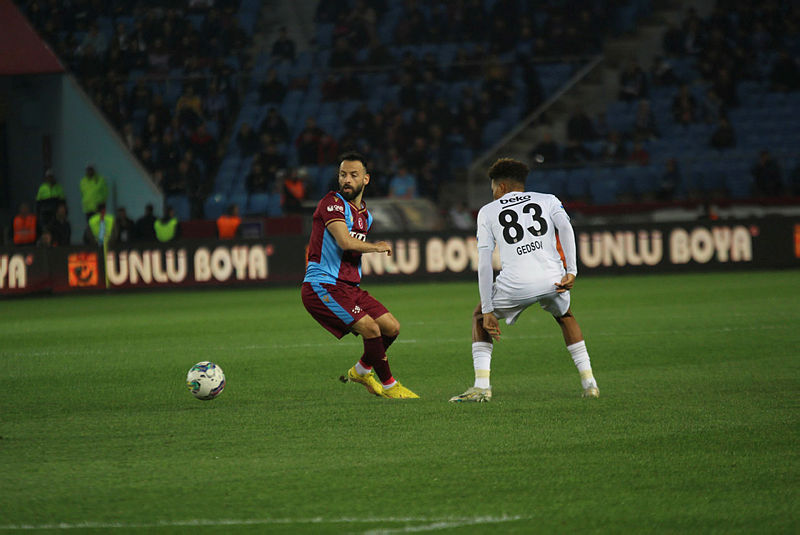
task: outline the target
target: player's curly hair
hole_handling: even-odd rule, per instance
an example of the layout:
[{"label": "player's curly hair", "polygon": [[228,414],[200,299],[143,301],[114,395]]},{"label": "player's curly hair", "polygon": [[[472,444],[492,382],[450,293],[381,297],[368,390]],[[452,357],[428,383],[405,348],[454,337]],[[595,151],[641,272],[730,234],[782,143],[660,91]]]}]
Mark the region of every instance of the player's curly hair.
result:
[{"label": "player's curly hair", "polygon": [[362,154],[356,151],[348,151],[340,155],[339,160],[340,162],[345,161],[360,161],[364,167],[366,172],[367,166],[367,161],[366,157]]},{"label": "player's curly hair", "polygon": [[494,162],[488,171],[488,175],[491,180],[508,180],[525,184],[530,168],[523,162],[510,158],[500,158]]}]

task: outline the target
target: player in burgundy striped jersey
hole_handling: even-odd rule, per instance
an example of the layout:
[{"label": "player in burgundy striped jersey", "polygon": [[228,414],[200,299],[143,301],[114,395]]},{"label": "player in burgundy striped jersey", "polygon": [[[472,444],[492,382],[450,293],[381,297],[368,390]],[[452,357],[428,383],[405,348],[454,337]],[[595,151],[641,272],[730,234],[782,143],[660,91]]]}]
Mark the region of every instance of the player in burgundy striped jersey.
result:
[{"label": "player in burgundy striped jersey", "polygon": [[303,304],[314,319],[339,339],[349,332],[363,336],[364,352],[359,361],[339,378],[344,382],[355,382],[363,385],[373,395],[389,398],[418,398],[418,396],[403,386],[393,378],[385,352],[399,334],[399,322],[381,303],[359,287],[361,276],[361,254],[366,253],[392,253],[391,245],[384,241],[368,242],[366,238],[373,220],[362,199],[364,190],[370,179],[363,155],[353,152],[342,155],[339,171],[339,192],[331,191],[320,201],[314,213],[311,235],[308,248],[308,263],[301,292]]}]

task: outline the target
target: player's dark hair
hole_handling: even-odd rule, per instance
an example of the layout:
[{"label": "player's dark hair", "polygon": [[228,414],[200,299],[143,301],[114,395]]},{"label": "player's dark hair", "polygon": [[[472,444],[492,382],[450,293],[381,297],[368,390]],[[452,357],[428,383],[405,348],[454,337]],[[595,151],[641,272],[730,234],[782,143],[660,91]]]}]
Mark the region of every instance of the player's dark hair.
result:
[{"label": "player's dark hair", "polygon": [[367,166],[367,161],[364,155],[356,151],[349,151],[342,154],[339,158],[340,162],[345,161],[360,161],[364,167],[366,172]]},{"label": "player's dark hair", "polygon": [[517,160],[509,158],[500,158],[494,162],[487,172],[491,180],[507,180],[520,183],[524,185],[530,170],[526,164]]}]

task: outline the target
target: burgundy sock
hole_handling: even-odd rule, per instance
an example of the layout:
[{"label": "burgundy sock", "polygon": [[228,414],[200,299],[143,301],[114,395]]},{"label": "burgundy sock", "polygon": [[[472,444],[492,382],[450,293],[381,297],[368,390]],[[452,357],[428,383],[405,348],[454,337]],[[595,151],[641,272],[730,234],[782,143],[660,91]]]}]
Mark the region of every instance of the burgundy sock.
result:
[{"label": "burgundy sock", "polygon": [[382,338],[384,349],[387,350],[397,338],[397,335],[394,336],[382,335]]},{"label": "burgundy sock", "polygon": [[[396,339],[397,335],[393,336],[383,335],[381,337],[383,342],[384,350],[387,351],[388,349]],[[361,359],[361,363],[366,369],[372,367],[364,360],[366,355],[362,354]]]},{"label": "burgundy sock", "polygon": [[393,378],[385,352],[383,340],[376,336],[375,338],[363,339],[364,347],[364,355],[361,360],[365,363],[371,366],[383,384],[384,383],[391,382]]}]

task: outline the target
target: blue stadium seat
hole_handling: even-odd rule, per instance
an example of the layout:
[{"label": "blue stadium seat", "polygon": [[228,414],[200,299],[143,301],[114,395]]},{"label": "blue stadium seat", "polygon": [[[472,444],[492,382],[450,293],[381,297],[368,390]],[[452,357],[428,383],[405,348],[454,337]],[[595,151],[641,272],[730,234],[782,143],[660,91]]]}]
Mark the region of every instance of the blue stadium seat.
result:
[{"label": "blue stadium seat", "polygon": [[[323,48],[330,48],[333,44],[334,23],[316,23],[316,37],[317,45]],[[327,67],[327,62],[325,64]]]},{"label": "blue stadium seat", "polygon": [[642,168],[639,172],[634,174],[632,178],[632,187],[635,194],[640,197],[653,194],[659,189],[659,174],[656,168],[649,167],[647,168]]},{"label": "blue stadium seat", "polygon": [[217,193],[207,197],[204,203],[204,218],[215,220],[225,212],[229,203],[227,196],[221,193]]},{"label": "blue stadium seat", "polygon": [[572,173],[578,170],[553,169],[547,173],[548,183],[548,190],[537,190],[543,192],[552,194],[561,197],[565,195],[567,183],[572,179]]},{"label": "blue stadium seat", "polygon": [[553,187],[549,172],[542,170],[536,170],[529,173],[525,184],[526,191],[533,191],[545,193],[552,193]]},{"label": "blue stadium seat", "polygon": [[498,141],[507,133],[508,127],[505,121],[498,119],[496,119],[489,122],[484,128],[482,135],[482,142],[484,146],[490,146]]},{"label": "blue stadium seat", "polygon": [[267,209],[266,215],[269,217],[280,217],[283,213],[281,202],[281,196],[278,192],[274,194],[270,194]]},{"label": "blue stadium seat", "polygon": [[466,168],[470,166],[472,162],[474,155],[472,149],[465,147],[461,147],[454,149],[453,154],[451,159],[451,163],[452,167],[457,169],[462,168]]},{"label": "blue stadium seat", "polygon": [[589,181],[589,190],[593,201],[598,204],[611,204],[617,201],[617,181],[612,177],[605,178],[598,178]]},{"label": "blue stadium seat", "polygon": [[327,48],[320,51],[316,53],[314,60],[314,64],[315,68],[320,69],[326,69],[329,67],[329,63],[331,54],[331,49]]},{"label": "blue stadium seat", "polygon": [[569,198],[583,198],[587,196],[588,192],[588,183],[594,179],[597,168],[591,168],[578,169],[574,170],[566,177],[564,187],[564,195]]},{"label": "blue stadium seat", "polygon": [[[232,205],[234,204],[238,205],[241,211],[246,211],[248,204],[248,196],[246,192],[242,189],[235,192],[231,193],[227,196],[228,205]],[[227,206],[224,208],[227,209]]]},{"label": "blue stadium seat", "polygon": [[315,176],[310,174],[314,181],[314,190],[317,198],[321,198],[323,196],[329,191],[329,187],[332,181],[337,177],[337,165],[329,165],[325,166],[320,166]]},{"label": "blue stadium seat", "polygon": [[270,198],[270,194],[266,193],[254,193],[249,196],[246,211],[247,215],[266,215],[268,209]]},{"label": "blue stadium seat", "polygon": [[186,221],[191,219],[191,205],[187,196],[183,195],[171,195],[166,198],[166,205],[172,207],[175,211],[177,218],[181,221]]}]

